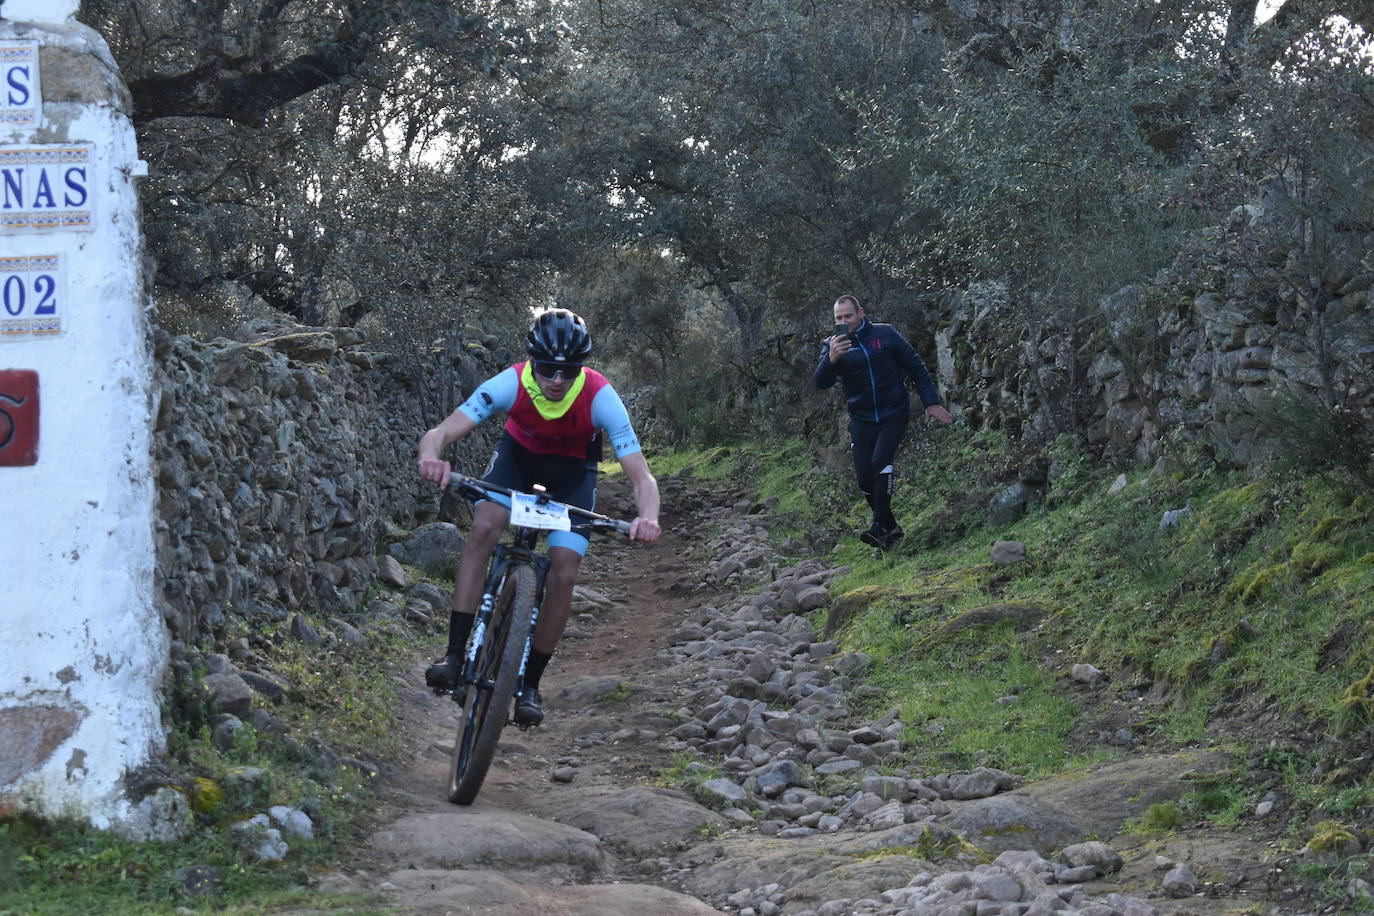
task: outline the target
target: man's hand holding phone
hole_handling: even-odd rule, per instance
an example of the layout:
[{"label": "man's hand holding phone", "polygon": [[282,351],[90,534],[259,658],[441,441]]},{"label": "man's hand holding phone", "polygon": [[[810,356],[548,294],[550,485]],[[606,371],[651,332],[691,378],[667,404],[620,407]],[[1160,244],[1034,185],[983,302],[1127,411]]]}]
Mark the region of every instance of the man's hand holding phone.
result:
[{"label": "man's hand holding phone", "polygon": [[839,322],[834,325],[834,334],[829,341],[829,358],[832,363],[836,362],[852,348],[852,338],[847,323]]}]

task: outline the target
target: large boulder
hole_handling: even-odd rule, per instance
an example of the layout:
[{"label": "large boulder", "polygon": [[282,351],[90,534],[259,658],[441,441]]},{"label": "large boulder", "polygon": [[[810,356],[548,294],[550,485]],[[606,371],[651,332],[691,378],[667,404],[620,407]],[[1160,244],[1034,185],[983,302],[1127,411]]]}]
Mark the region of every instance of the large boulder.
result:
[{"label": "large boulder", "polygon": [[632,787],[625,789],[598,788],[582,792],[572,799],[562,794],[549,800],[557,803],[546,815],[558,817],[560,821],[591,833],[605,841],[624,848],[637,855],[646,855],[697,839],[704,833],[725,827],[727,822],[715,812],[692,801],[683,793],[669,789],[646,787]]},{"label": "large boulder", "polygon": [[455,576],[457,560],[462,551],[465,541],[457,526],[446,522],[434,522],[418,528],[405,540],[394,542],[388,549],[389,554],[401,562],[415,567],[431,577],[447,580]]},{"label": "large boulder", "polygon": [[1044,856],[1067,845],[1085,841],[1092,832],[1082,821],[1047,803],[1018,794],[1005,794],[982,799],[966,805],[949,818],[946,824],[970,843],[990,853],[999,853],[1004,851],[1032,849]]},{"label": "large boulder", "polygon": [[594,835],[570,826],[498,809],[478,810],[470,809],[459,812],[419,813],[403,817],[374,835],[371,842],[377,860],[415,868],[467,868],[498,864],[506,871],[551,871],[565,875],[594,874],[604,865],[601,843]]}]

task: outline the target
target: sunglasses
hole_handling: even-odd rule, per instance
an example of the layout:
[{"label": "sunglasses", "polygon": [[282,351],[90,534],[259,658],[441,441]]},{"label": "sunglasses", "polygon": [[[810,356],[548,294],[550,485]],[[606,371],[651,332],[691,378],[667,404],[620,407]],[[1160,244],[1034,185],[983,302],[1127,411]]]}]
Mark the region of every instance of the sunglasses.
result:
[{"label": "sunglasses", "polygon": [[560,374],[564,381],[573,381],[580,373],[583,367],[579,364],[571,364],[537,361],[533,361],[533,371],[538,375],[553,382]]}]

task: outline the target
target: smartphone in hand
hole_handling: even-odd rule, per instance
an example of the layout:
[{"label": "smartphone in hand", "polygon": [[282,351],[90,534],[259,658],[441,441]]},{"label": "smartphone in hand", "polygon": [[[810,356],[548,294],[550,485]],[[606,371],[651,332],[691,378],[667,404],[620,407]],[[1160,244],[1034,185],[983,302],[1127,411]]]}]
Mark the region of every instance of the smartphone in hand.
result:
[{"label": "smartphone in hand", "polygon": [[845,323],[841,322],[835,324],[834,331],[835,336],[848,336],[849,332],[849,326]]}]

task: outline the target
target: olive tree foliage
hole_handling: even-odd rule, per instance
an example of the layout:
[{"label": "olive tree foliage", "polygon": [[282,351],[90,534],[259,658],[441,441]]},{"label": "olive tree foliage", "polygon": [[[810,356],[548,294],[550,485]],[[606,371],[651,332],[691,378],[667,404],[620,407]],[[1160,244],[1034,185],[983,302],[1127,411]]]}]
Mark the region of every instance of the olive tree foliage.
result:
[{"label": "olive tree foliage", "polygon": [[[1171,165],[1164,145],[1177,122],[1157,114],[1199,76],[1169,47],[1140,48],[1139,23],[1128,5],[1023,4],[1022,18],[986,19],[975,36],[950,35],[946,59],[951,78],[947,93],[925,111],[927,129],[918,134],[899,118],[887,115],[872,122],[871,154],[914,159],[906,194],[910,213],[924,216],[886,237],[872,252],[893,272],[928,290],[960,290],[977,283],[1006,290],[985,322],[993,338],[984,354],[1006,379],[1018,379],[1019,347],[1067,335],[1069,352],[1078,352],[1098,326],[1100,298],[1152,275],[1173,260],[1183,239],[1204,217],[1192,204],[1191,172]],[[1128,295],[1113,304],[1114,320],[1106,324],[1117,334],[1129,375],[1144,393],[1158,356],[1152,316],[1136,309],[1125,315],[1121,304],[1139,301]],[[1085,362],[1069,361],[1068,401],[1044,390],[1037,393],[1060,429],[1078,428]],[[1043,386],[1043,375],[1028,372],[1020,382]]]},{"label": "olive tree foliage", "polygon": [[873,155],[915,158],[906,195],[912,211],[936,214],[889,236],[877,251],[892,270],[926,284],[956,286],[979,280],[1005,284],[1022,304],[1032,296],[1080,310],[1101,294],[1158,268],[1176,250],[1177,238],[1168,230],[1184,227],[1186,212],[1171,204],[1186,200],[1191,172],[1173,168],[1161,146],[1172,143],[1183,114],[1159,115],[1198,84],[1200,72],[1215,65],[1181,50],[1176,42],[1160,43],[1139,32],[1139,13],[1129,5],[1064,2],[1011,4],[999,15],[954,16],[947,4],[921,4],[949,39],[947,61],[952,78],[946,95],[927,110],[924,132],[886,110],[872,120],[867,144]]},{"label": "olive tree foliage", "polygon": [[[152,166],[143,201],[163,322],[215,334],[258,312],[374,329],[402,355],[461,363],[464,328],[495,332],[511,345],[531,306],[568,303],[593,318],[603,355],[641,381],[661,373],[666,388],[684,364],[713,366],[709,384],[686,381],[676,391],[729,409],[796,402],[837,294],[853,293],[877,319],[898,317],[919,347],[931,318],[912,304],[984,280],[1008,291],[1007,336],[1068,328],[1090,334],[1106,294],[1157,276],[1200,225],[1216,225],[1272,174],[1303,218],[1288,223],[1301,243],[1244,247],[1252,275],[1297,303],[1336,295],[1329,263],[1349,258],[1350,227],[1367,219],[1364,184],[1351,178],[1372,124],[1358,36],[1342,52],[1330,24],[1374,22],[1370,2],[1289,0],[1261,24],[1256,0],[834,0],[389,0],[85,0],[79,15],[106,35],[132,89],[141,154]],[[1143,306],[1116,324],[1148,355],[1156,316]]]},{"label": "olive tree foliage", "polygon": [[607,246],[596,260],[559,282],[553,301],[584,316],[591,326],[594,345],[592,362],[611,377],[633,411],[640,436],[661,442],[687,440],[697,442],[723,440],[738,432],[739,414],[731,409],[737,385],[736,375],[724,369],[732,362],[737,345],[719,297],[692,281],[693,268],[683,258],[662,247],[645,244]]},{"label": "olive tree foliage", "polygon": [[584,317],[594,331],[595,351],[610,353],[625,371],[625,382],[632,386],[654,384],[675,369],[687,324],[688,313],[700,305],[689,280],[685,263],[665,250],[642,246],[606,246],[595,260],[588,259],[576,276],[561,282],[554,297],[556,305],[573,310]]},{"label": "olive tree foliage", "polygon": [[[931,292],[988,280],[1009,290],[1008,341],[1070,327],[1091,334],[1107,293],[1154,278],[1199,226],[1213,224],[1254,191],[1258,171],[1234,152],[1251,124],[1256,89],[1303,34],[1317,33],[1338,4],[1292,2],[1265,24],[1256,20],[1257,3],[1228,0],[960,2],[917,0],[891,4],[713,3],[604,0],[566,6],[574,62],[551,109],[577,141],[563,170],[592,206],[581,211],[608,244],[662,244],[682,258],[694,283],[721,302],[739,343],[732,356],[741,406],[781,380],[794,390],[803,380],[835,295],[853,291],[876,317],[896,312],[919,340],[924,316],[909,304]],[[1142,387],[1160,369],[1156,314],[1144,306],[1114,322]]]},{"label": "olive tree foliage", "polygon": [[889,231],[902,216],[902,163],[860,161],[849,155],[864,109],[880,99],[907,111],[940,76],[931,42],[910,29],[908,16],[894,5],[847,1],[825,4],[773,0],[717,3],[604,0],[567,7],[571,64],[549,115],[575,143],[552,153],[568,157],[563,172],[584,203],[581,220],[604,228],[605,244],[668,249],[680,261],[685,279],[722,306],[734,343],[727,354],[741,405],[781,377],[795,383],[794,357],[803,343],[806,353],[828,326],[831,302],[844,290],[880,299],[897,293],[901,285],[864,255],[868,241]]},{"label": "olive tree foliage", "polygon": [[141,124],[168,117],[203,117],[262,127],[278,109],[323,87],[354,80],[383,83],[398,60],[438,52],[446,66],[431,73],[430,90],[438,90],[471,72],[512,74],[528,67],[543,52],[551,34],[532,25],[547,13],[547,3],[448,2],[444,0],[395,0],[383,4],[366,0],[83,0],[78,17],[104,34],[120,64],[134,100],[134,120]]},{"label": "olive tree foliage", "polygon": [[1335,50],[1342,43],[1332,13],[1366,19],[1366,4],[1289,2],[1268,22],[1256,21],[1257,3],[1232,0],[1154,0],[1117,4],[1075,0],[1011,3],[950,3],[929,0],[909,4],[946,43],[947,90],[916,125],[886,108],[875,111],[859,150],[912,163],[906,201],[914,219],[872,248],[880,263],[919,286],[956,289],[978,281],[1006,288],[1006,309],[996,317],[1012,360],[1014,342],[1070,329],[1075,352],[1097,330],[1107,331],[1143,401],[1148,401],[1167,353],[1160,344],[1161,303],[1133,288],[1147,286],[1184,251],[1201,227],[1225,223],[1234,208],[1253,199],[1264,176],[1292,168],[1280,148],[1334,133],[1318,126],[1355,123],[1365,95],[1355,74],[1368,62]]},{"label": "olive tree foliage", "polygon": [[130,86],[141,153],[151,166],[143,206],[162,320],[176,328],[215,334],[260,311],[279,313],[303,323],[371,324],[403,354],[449,345],[466,322],[505,321],[491,311],[519,311],[543,281],[543,267],[531,236],[538,229],[519,172],[507,160],[528,141],[512,133],[506,111],[520,95],[519,81],[537,73],[557,39],[543,22],[542,5],[404,0],[384,4],[345,0],[86,0],[79,15],[106,36]]}]

